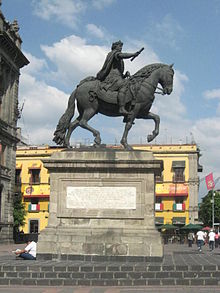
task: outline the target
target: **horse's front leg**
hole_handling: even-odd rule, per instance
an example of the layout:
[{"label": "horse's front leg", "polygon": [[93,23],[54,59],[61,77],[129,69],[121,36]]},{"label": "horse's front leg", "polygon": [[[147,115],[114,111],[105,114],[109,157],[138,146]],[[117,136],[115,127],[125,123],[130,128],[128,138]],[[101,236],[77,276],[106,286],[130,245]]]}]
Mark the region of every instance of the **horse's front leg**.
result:
[{"label": "horse's front leg", "polygon": [[128,133],[134,123],[133,123],[138,114],[140,110],[140,105],[138,104],[136,104],[134,108],[131,113],[131,114],[128,115],[128,121],[126,123],[124,131],[122,138],[120,142],[124,147],[127,150],[132,150],[133,148],[127,143],[127,139]]},{"label": "horse's front leg", "polygon": [[126,150],[130,150],[134,149],[127,143],[127,137],[128,133],[132,126],[133,122],[134,121],[130,121],[126,123],[122,138],[120,142],[124,147]]},{"label": "horse's front leg", "polygon": [[146,119],[153,119],[155,123],[155,127],[151,135],[150,133],[147,137],[147,141],[150,142],[159,134],[159,133],[160,117],[156,114],[150,112],[145,116],[143,117]]}]

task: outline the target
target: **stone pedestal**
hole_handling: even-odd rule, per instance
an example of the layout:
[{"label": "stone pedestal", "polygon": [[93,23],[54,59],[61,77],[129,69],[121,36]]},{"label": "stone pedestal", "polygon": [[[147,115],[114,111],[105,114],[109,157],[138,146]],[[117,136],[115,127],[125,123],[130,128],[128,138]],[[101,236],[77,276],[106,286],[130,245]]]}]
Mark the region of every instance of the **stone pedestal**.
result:
[{"label": "stone pedestal", "polygon": [[163,248],[160,233],[155,229],[154,216],[155,182],[155,175],[159,175],[163,168],[163,161],[155,160],[151,152],[139,151],[128,151],[87,149],[83,150],[78,149],[54,153],[51,158],[44,160],[44,166],[49,169],[51,190],[50,197],[50,209],[48,225],[40,234],[38,244],[38,254],[51,254],[58,256],[65,254],[69,255],[132,256],[163,257]]}]

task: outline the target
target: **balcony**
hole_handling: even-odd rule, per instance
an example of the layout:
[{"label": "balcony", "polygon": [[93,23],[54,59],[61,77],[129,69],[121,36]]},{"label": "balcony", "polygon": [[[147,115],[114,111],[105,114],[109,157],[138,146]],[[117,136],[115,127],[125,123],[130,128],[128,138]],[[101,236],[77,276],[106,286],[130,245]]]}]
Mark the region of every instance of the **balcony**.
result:
[{"label": "balcony", "polygon": [[185,182],[185,176],[184,175],[180,175],[174,174],[173,177],[173,182],[177,183],[181,183],[180,182],[182,183]]},{"label": "balcony", "polygon": [[174,203],[173,206],[173,211],[176,212],[181,212],[185,211],[185,203]]},{"label": "balcony", "polygon": [[37,179],[32,180],[34,179],[30,179],[29,181],[29,185],[39,185],[40,183],[40,178],[35,178]]},{"label": "balcony", "polygon": [[40,210],[40,204],[29,204],[28,207],[28,212],[39,212]]},{"label": "balcony", "polygon": [[164,209],[163,203],[155,203],[155,211],[157,212],[165,210]]}]

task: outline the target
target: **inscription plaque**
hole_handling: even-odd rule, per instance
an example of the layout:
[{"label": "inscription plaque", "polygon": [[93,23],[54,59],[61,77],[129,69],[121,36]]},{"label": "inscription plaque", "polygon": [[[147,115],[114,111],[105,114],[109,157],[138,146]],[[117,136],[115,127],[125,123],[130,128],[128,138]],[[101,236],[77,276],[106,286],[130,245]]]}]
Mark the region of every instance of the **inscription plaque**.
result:
[{"label": "inscription plaque", "polygon": [[67,187],[66,207],[73,209],[136,209],[136,187]]}]

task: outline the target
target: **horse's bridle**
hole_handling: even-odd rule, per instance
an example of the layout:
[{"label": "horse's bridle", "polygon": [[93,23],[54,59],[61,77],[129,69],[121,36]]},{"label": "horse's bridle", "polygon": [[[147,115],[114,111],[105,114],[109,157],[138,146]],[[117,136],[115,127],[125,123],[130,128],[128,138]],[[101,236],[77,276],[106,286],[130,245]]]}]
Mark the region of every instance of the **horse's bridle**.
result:
[{"label": "horse's bridle", "polygon": [[[157,86],[155,87],[154,85],[147,81],[144,82],[147,83],[154,88],[155,92],[154,93],[158,94],[165,95],[165,92],[164,94],[163,89]],[[158,89],[162,92],[157,92],[156,89]]]}]

